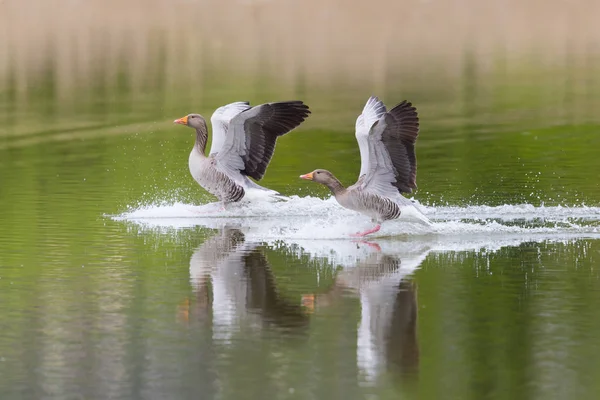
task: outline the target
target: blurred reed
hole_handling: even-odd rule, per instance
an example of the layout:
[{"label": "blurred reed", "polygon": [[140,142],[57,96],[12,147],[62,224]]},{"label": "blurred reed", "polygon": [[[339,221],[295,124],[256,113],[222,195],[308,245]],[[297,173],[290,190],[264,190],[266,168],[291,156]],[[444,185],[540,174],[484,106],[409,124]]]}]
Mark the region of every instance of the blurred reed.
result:
[{"label": "blurred reed", "polygon": [[[469,97],[514,85],[524,89],[525,100],[533,96],[525,90],[536,82],[535,98],[561,98],[554,107],[560,109],[572,91],[591,91],[600,65],[600,26],[596,21],[600,8],[598,0],[528,0],[482,1],[478,0],[420,1],[392,0],[355,1],[341,0],[52,0],[0,0],[0,112],[4,125],[13,125],[28,113],[85,115],[90,108],[105,110],[101,115],[123,114],[139,121],[159,109],[166,116],[190,105],[205,110],[248,94],[245,99],[266,98],[273,92],[279,98],[300,97],[333,114],[338,101],[349,101],[358,108],[370,92],[383,96],[400,91],[407,97],[427,100],[432,110],[438,98],[441,110],[459,100],[463,109]],[[504,106],[522,107],[514,92],[505,97]],[[595,91],[588,96],[575,96],[576,101],[589,102]],[[330,100],[318,105],[324,95]],[[556,73],[564,79],[557,83]]]}]

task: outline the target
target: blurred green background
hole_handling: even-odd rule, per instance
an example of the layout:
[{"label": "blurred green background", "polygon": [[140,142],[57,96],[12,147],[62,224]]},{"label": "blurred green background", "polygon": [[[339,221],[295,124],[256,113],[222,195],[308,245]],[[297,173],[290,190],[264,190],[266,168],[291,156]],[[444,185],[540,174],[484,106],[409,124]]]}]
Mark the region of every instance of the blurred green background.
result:
[{"label": "blurred green background", "polygon": [[[435,399],[597,398],[599,377],[598,270],[600,243],[592,235],[598,222],[600,156],[600,53],[599,2],[347,1],[37,1],[0,1],[0,398],[395,398],[399,397]],[[589,208],[587,235],[537,239],[525,235],[504,246],[502,235],[491,236],[485,245],[439,248],[439,237],[392,239],[384,251],[397,264],[414,256],[410,248],[422,248],[423,259],[410,265],[417,271],[396,281],[398,268],[388,270],[390,260],[355,255],[336,241],[319,243],[327,251],[353,258],[355,266],[341,263],[292,241],[262,243],[233,252],[243,256],[227,263],[209,240],[225,233],[201,226],[179,229],[153,229],[109,218],[132,208],[166,201],[200,205],[214,200],[190,178],[186,163],[193,140],[192,131],[172,125],[172,120],[195,111],[208,117],[217,106],[236,101],[265,102],[300,98],[311,107],[312,115],[300,128],[279,140],[276,152],[262,184],[288,195],[328,196],[324,188],[299,182],[298,175],[319,167],[330,169],[347,185],[355,180],[361,163],[353,133],[355,121],[369,95],[378,95],[389,107],[407,98],[418,108],[422,126],[417,148],[419,166],[415,199],[433,208],[457,207],[457,220],[470,219],[468,206],[534,205],[528,219],[545,220],[548,207]],[[228,341],[219,336],[217,282],[225,282],[251,317],[231,326]],[[361,356],[360,322],[365,318],[385,332],[372,341],[381,355]],[[204,263],[213,271],[196,287],[190,263],[199,248],[215,256]],[[353,267],[377,283],[370,298],[363,284],[339,283]],[[366,316],[365,298],[381,306],[382,317]],[[300,307],[310,292],[316,297],[314,311]],[[362,365],[384,365],[369,379]],[[242,272],[227,278],[214,275],[218,269]],[[550,223],[558,226],[584,223],[571,219]],[[523,220],[500,221],[527,227]]]}]

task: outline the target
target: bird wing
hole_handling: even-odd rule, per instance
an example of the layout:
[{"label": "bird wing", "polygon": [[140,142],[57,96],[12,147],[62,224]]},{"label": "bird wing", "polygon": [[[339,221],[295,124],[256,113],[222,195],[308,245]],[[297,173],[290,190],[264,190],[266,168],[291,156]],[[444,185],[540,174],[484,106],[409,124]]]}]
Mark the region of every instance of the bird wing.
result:
[{"label": "bird wing", "polygon": [[260,181],[263,176],[274,152],[276,139],[294,129],[306,119],[310,113],[308,107],[301,101],[285,101],[287,102],[268,103],[253,107],[240,113],[231,119],[227,136],[221,150],[216,157],[217,165],[230,176],[239,172]]},{"label": "bird wing", "polygon": [[355,134],[359,147],[361,159],[361,166],[359,174],[359,178],[367,173],[369,162],[369,151],[368,140],[369,132],[375,122],[376,123],[386,112],[386,106],[377,97],[371,96],[368,100],[362,112],[358,117],[356,121]]},{"label": "bird wing", "polygon": [[251,108],[248,102],[234,102],[217,108],[211,117],[212,133],[212,142],[209,154],[211,155],[219,152],[221,149],[225,141],[231,120],[238,114]]},{"label": "bird wing", "polygon": [[369,163],[367,172],[362,184],[363,189],[388,197],[393,197],[398,193],[410,193],[416,186],[416,162],[415,145],[419,130],[419,121],[416,109],[410,102],[403,101],[380,118],[372,127],[369,132],[368,139]]}]

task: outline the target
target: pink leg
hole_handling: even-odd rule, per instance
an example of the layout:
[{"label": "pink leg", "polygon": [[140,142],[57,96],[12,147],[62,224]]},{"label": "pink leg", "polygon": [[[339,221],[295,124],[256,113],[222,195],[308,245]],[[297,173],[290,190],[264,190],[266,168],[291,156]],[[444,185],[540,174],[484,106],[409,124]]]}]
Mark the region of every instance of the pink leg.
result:
[{"label": "pink leg", "polygon": [[352,242],[354,242],[359,244],[363,244],[375,249],[377,251],[381,251],[381,248],[377,243],[365,241],[366,240],[356,240]]},{"label": "pink leg", "polygon": [[372,233],[378,232],[380,230],[381,226],[380,223],[373,228],[369,230],[363,232],[359,232],[351,235],[349,236],[356,237],[362,237]]}]

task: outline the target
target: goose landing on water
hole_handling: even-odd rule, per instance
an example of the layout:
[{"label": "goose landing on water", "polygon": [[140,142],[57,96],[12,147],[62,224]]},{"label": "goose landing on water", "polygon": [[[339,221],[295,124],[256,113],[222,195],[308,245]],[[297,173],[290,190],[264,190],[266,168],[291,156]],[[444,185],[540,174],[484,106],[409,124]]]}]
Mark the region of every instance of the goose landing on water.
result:
[{"label": "goose landing on water", "polygon": [[192,176],[202,187],[225,204],[239,201],[244,198],[249,190],[258,190],[275,196],[280,193],[263,187],[253,182],[249,177],[258,181],[262,178],[273,155],[277,138],[286,134],[301,124],[310,114],[308,107],[301,101],[288,101],[284,102],[269,103],[251,107],[248,102],[236,102],[218,108],[211,117],[212,131],[212,144],[208,157],[205,153],[208,137],[208,131],[205,119],[200,114],[190,114],[173,122],[196,129],[196,141],[189,157],[189,169]]},{"label": "goose landing on water", "polygon": [[361,168],[358,181],[346,189],[333,174],[326,170],[318,169],[310,173],[300,176],[300,178],[314,181],[329,187],[339,204],[346,208],[354,210],[369,216],[377,223],[375,227],[366,231],[357,233],[352,236],[364,236],[379,231],[383,221],[399,218],[402,212],[409,207],[416,211],[412,214],[425,224],[431,224],[429,220],[415,208],[411,201],[402,196],[402,193],[409,193],[416,188],[416,162],[415,145],[419,130],[419,121],[416,109],[410,102],[404,101],[388,111],[383,103],[376,97],[370,97],[356,123],[356,135],[361,157]]}]

